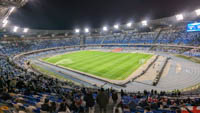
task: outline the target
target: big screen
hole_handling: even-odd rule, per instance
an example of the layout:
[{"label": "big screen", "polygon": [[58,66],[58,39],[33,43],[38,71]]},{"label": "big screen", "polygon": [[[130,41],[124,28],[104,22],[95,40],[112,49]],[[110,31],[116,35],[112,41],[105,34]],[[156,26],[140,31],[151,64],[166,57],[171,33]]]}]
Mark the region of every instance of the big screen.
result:
[{"label": "big screen", "polygon": [[187,31],[190,32],[200,31],[200,23],[198,22],[194,23],[191,23],[187,25]]}]

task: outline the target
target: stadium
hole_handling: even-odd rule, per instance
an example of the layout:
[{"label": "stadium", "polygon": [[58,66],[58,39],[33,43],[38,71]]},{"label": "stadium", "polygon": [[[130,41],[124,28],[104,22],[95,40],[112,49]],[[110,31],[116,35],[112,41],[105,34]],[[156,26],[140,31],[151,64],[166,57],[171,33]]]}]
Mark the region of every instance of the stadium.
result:
[{"label": "stadium", "polygon": [[[25,28],[12,24],[9,20],[9,16],[17,9],[27,4],[28,0],[0,0],[0,81],[0,112],[23,113],[99,113],[107,107],[107,113],[123,113],[200,113],[200,99],[199,95],[200,81],[200,9],[195,9],[189,12],[168,17],[150,20],[144,20],[136,22],[129,22],[121,24],[116,24],[112,26],[104,26],[100,28],[92,28],[86,27],[82,29],[78,28],[71,30],[45,30]],[[90,106],[91,101],[96,104]],[[102,100],[108,100],[108,102],[102,102]]]}]

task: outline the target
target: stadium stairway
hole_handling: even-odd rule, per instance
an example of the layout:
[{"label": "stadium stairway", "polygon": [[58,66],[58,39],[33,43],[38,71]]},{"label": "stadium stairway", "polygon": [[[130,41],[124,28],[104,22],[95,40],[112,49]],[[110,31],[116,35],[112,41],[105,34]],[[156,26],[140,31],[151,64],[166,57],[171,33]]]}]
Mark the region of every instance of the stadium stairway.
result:
[{"label": "stadium stairway", "polygon": [[[163,30],[162,28],[161,28],[155,38],[153,42],[154,45],[157,41],[160,35]],[[152,50],[157,46],[153,46],[149,49]]]},{"label": "stadium stairway", "polygon": [[107,38],[105,37],[104,37],[100,44],[103,44],[105,39]]},{"label": "stadium stairway", "polygon": [[161,28],[155,38],[153,42],[154,43],[156,43],[162,31],[165,31]]}]

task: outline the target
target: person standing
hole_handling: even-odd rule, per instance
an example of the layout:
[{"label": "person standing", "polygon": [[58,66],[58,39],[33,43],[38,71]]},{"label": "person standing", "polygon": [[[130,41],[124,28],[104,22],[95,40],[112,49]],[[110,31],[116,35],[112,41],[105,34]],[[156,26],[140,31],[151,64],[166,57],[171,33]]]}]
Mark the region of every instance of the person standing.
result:
[{"label": "person standing", "polygon": [[5,86],[5,83],[1,75],[0,80],[0,93],[2,93]]},{"label": "person standing", "polygon": [[107,93],[105,93],[103,88],[102,87],[99,93],[98,92],[97,99],[96,99],[98,106],[99,104],[100,109],[100,113],[106,113],[106,109],[109,101],[109,97],[108,97]]},{"label": "person standing", "polygon": [[84,99],[86,102],[86,106],[89,110],[89,113],[94,113],[94,108],[95,102],[92,94],[91,91],[87,90],[89,91],[87,92],[85,98]]},{"label": "person standing", "polygon": [[113,91],[112,96],[112,98],[114,106],[117,104],[118,96],[117,92]]}]

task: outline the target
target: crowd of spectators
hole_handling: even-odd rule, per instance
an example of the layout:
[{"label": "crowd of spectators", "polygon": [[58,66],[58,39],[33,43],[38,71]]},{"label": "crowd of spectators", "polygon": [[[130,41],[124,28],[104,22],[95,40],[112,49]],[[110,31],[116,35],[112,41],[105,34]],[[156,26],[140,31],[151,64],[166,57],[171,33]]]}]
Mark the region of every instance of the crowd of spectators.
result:
[{"label": "crowd of spectators", "polygon": [[[82,41],[78,36],[71,38],[45,39],[39,38],[35,40],[26,40],[16,41],[18,40],[5,42],[4,41],[0,42],[0,54],[4,54],[9,55],[18,54],[18,53],[30,51],[43,49],[50,48],[67,46],[80,45],[81,43],[90,44],[114,44],[112,43],[119,44],[162,44],[183,45],[196,46],[200,45],[200,33],[198,32],[187,32],[183,29],[178,30],[168,29],[169,30],[165,30],[150,32],[140,32],[124,33],[111,34],[100,36],[87,36],[85,37],[85,41]],[[192,52],[188,52],[184,55],[188,55],[199,56],[199,53],[194,53],[194,55],[193,54]]]},{"label": "crowd of spectators", "polygon": [[200,43],[200,33],[198,32],[188,32],[184,29],[186,28],[178,29],[174,29],[168,28],[170,29],[157,31],[149,32],[141,32],[123,33],[119,33],[110,35],[106,35],[100,38],[90,37],[86,37],[86,44],[107,44],[116,43],[125,44],[129,43],[138,44],[154,44],[152,43],[161,44],[168,44],[189,45],[198,46]]},{"label": "crowd of spectators", "polygon": [[[117,92],[111,89],[104,90],[103,88],[99,89],[94,89],[82,87],[80,86],[70,85],[66,82],[60,81],[56,79],[47,77],[43,75],[28,71],[17,66],[13,63],[6,56],[1,56],[0,61],[0,107],[2,103],[9,108],[3,111],[18,112],[33,112],[37,113],[41,112],[52,113],[62,112],[69,113],[95,113],[100,111],[100,113],[107,113],[111,112],[116,113],[131,113],[135,112],[140,113],[146,112],[153,113],[180,113],[182,106],[187,112],[187,106],[200,106],[200,100],[197,96],[193,98],[185,96],[181,96],[181,92],[177,91],[170,93],[153,91],[149,92],[148,91],[133,93],[127,93],[121,90],[121,92]],[[68,86],[67,88],[64,86]]]},{"label": "crowd of spectators", "polygon": [[19,53],[31,51],[43,49],[59,47],[68,46],[76,45],[80,45],[80,39],[78,38],[66,38],[64,39],[56,39],[58,40],[52,39],[45,39],[39,40],[41,39],[36,40],[20,41],[13,41],[10,43],[0,43],[0,54],[4,54],[8,55],[19,54]]}]

